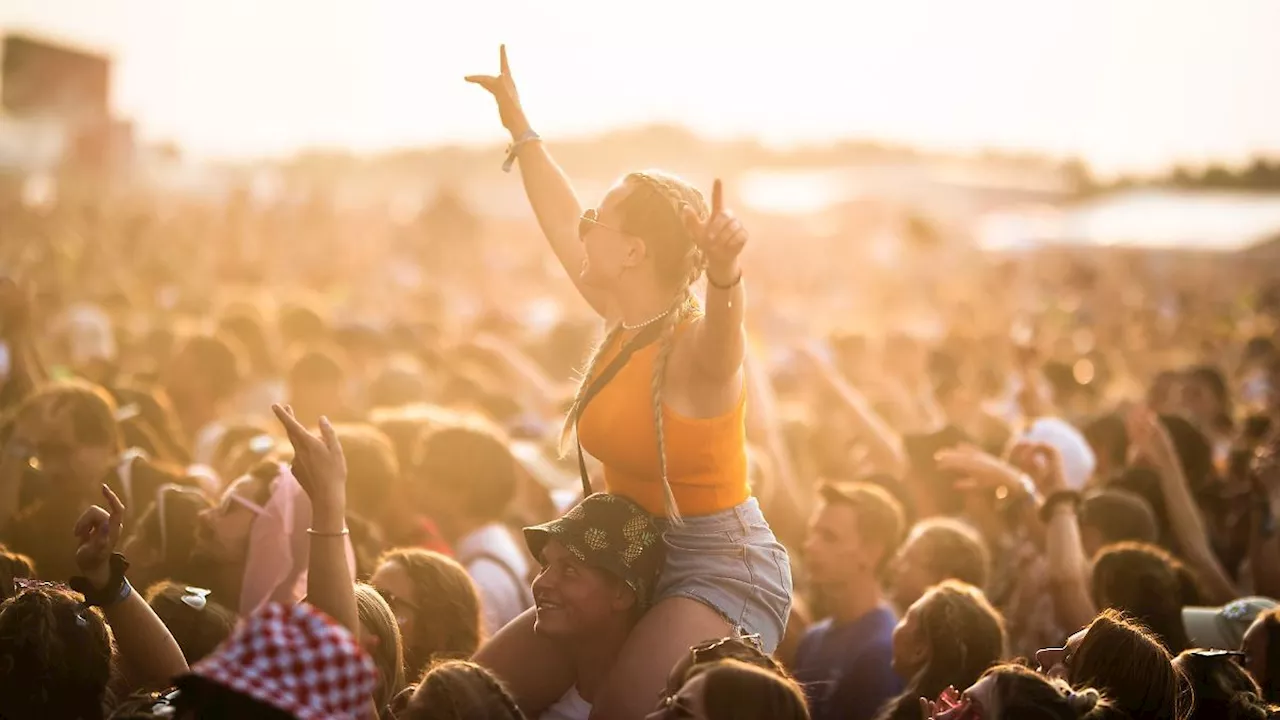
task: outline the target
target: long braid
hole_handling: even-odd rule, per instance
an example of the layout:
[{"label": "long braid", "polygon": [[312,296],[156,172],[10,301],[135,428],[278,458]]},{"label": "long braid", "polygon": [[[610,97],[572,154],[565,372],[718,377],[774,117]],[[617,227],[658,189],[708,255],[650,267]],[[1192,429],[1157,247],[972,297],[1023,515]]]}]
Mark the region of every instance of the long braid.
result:
[{"label": "long braid", "polygon": [[569,449],[569,442],[576,430],[575,423],[582,400],[604,352],[623,332],[623,326],[621,321],[612,327],[601,342],[594,350],[586,364],[572,403],[564,421],[559,441],[559,452],[562,457],[567,457]]},{"label": "long braid", "polygon": [[[682,518],[670,484],[666,453],[663,393],[668,362],[675,345],[675,330],[685,319],[700,314],[700,308],[689,287],[703,272],[703,261],[700,250],[692,237],[688,237],[685,253],[677,259],[678,267],[674,268],[683,280],[682,286],[674,298],[665,318],[658,351],[655,358],[651,383],[651,397],[659,467],[664,499],[664,507],[667,518],[678,525]],[[684,210],[691,208],[700,220],[706,220],[709,210],[702,195],[691,186],[673,177],[658,172],[642,172],[630,174],[629,179],[641,183],[667,202],[679,227],[684,228]]]},{"label": "long braid", "polygon": [[651,382],[651,398],[659,466],[664,498],[664,507],[667,518],[678,524],[681,520],[681,515],[669,482],[668,468],[665,447],[663,388],[669,359],[675,345],[675,330],[686,315],[691,305],[691,299],[687,289],[677,296],[663,321],[663,327],[658,351],[655,357]]}]

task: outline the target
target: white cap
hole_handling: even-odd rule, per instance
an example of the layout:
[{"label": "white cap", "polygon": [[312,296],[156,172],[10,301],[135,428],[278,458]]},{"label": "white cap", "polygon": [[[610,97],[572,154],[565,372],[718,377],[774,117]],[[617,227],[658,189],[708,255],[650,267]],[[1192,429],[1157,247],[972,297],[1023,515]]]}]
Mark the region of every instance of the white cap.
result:
[{"label": "white cap", "polygon": [[1096,468],[1096,457],[1091,447],[1082,433],[1069,423],[1059,418],[1049,417],[1036,420],[1022,435],[1020,439],[1053,446],[1061,456],[1066,483],[1069,489],[1080,491],[1093,476]]}]

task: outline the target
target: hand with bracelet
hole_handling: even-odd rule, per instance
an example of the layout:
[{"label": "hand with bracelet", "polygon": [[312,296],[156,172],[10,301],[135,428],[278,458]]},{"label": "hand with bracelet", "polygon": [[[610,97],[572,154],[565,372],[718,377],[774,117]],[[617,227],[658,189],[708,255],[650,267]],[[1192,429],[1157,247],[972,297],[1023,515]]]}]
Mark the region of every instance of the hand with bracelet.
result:
[{"label": "hand with bracelet", "polygon": [[168,686],[173,678],[187,673],[188,667],[181,649],[169,631],[140,594],[135,592],[124,576],[129,564],[115,551],[122,535],[126,508],[113,491],[104,484],[100,490],[106,506],[94,505],[85,510],[75,524],[74,533],[80,542],[74,559],[82,575],[69,579],[71,588],[85,597],[85,604],[101,608],[114,634],[119,656],[129,679],[143,689],[156,689]]},{"label": "hand with bracelet", "polygon": [[1047,523],[1059,507],[1068,506],[1074,510],[1080,501],[1080,494],[1070,488],[1066,481],[1061,455],[1055,446],[1045,443],[1021,442],[1010,451],[1010,463],[1024,472],[1034,483],[1042,500],[1040,512],[1042,520]]},{"label": "hand with bracelet", "polygon": [[733,212],[723,207],[722,184],[718,178],[713,184],[710,214],[705,221],[699,220],[697,213],[690,207],[685,208],[683,218],[704,259],[706,276],[710,286],[715,289],[727,291],[737,287],[743,278],[739,260],[748,239],[748,232]]},{"label": "hand with bracelet", "polygon": [[507,159],[503,166],[504,171],[510,171],[521,146],[539,139],[537,133],[533,132],[522,108],[508,62],[505,44],[500,49],[500,74],[496,76],[482,75],[466,76],[465,81],[481,86],[493,96],[498,107],[501,123],[511,133],[513,144],[509,149]]},{"label": "hand with bracelet", "polygon": [[72,587],[86,596],[88,604],[107,607],[127,597],[131,591],[124,576],[124,570],[128,565],[114,553],[122,534],[125,507],[116,494],[104,484],[100,490],[109,510],[95,504],[84,511],[74,526],[74,533],[80,542],[75,559],[82,576],[73,579]]},{"label": "hand with bracelet", "polygon": [[311,526],[306,530],[310,536],[306,602],[329,615],[353,632],[360,633],[353,581],[354,557],[349,555],[349,532],[345,526],[347,469],[344,452],[332,424],[324,416],[319,419],[320,436],[313,434],[298,422],[290,406],[273,405],[272,410],[284,428],[294,449],[292,472],[311,500]]},{"label": "hand with bracelet", "polygon": [[322,416],[319,421],[320,436],[313,434],[298,422],[290,406],[274,405],[272,410],[284,428],[294,449],[293,473],[311,500],[312,506],[312,521],[308,532],[314,536],[346,536],[345,524],[347,467],[344,453],[335,431],[328,419]]}]

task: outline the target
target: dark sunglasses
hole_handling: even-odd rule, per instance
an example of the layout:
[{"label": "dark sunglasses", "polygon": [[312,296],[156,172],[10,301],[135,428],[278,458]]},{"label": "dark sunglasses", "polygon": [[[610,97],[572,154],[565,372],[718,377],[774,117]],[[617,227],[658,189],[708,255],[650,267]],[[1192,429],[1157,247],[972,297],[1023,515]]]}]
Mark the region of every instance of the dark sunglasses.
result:
[{"label": "dark sunglasses", "polygon": [[384,716],[390,718],[390,720],[397,720],[408,708],[413,695],[417,689],[417,683],[408,685],[402,690],[394,696],[385,710]]},{"label": "dark sunglasses", "polygon": [[598,218],[599,214],[597,210],[593,208],[585,210],[579,220],[578,231],[580,241],[585,241],[586,236],[593,228],[598,227],[607,229],[622,234],[626,234],[621,229],[601,223]]}]

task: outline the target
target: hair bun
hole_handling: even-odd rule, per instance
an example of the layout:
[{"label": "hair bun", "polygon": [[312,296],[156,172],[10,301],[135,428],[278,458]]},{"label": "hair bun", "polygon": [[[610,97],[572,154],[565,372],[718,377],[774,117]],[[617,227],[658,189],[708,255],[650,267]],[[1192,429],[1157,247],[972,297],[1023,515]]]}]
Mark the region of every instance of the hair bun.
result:
[{"label": "hair bun", "polygon": [[1078,717],[1083,716],[1092,711],[1097,705],[1100,699],[1100,696],[1097,690],[1090,688],[1080,691],[1069,691],[1065,698],[1068,705]]}]

